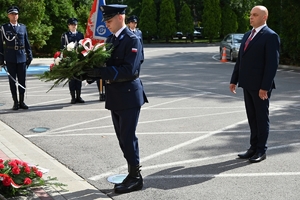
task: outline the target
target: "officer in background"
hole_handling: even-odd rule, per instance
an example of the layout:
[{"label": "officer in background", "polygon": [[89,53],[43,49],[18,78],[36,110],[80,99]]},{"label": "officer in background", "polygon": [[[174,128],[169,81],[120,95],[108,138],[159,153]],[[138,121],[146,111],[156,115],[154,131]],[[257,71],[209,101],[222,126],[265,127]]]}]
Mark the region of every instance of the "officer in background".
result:
[{"label": "officer in background", "polygon": [[[82,39],[84,39],[84,35],[80,32],[77,31],[77,27],[78,21],[76,18],[69,18],[67,22],[69,30],[69,31],[62,34],[61,39],[61,49],[63,49],[71,42],[78,42]],[[69,81],[69,88],[71,96],[71,104],[79,103],[83,103],[85,102],[81,97],[81,95],[82,81],[74,79],[73,79]],[[75,95],[76,92],[76,97]]]},{"label": "officer in background", "polygon": [[128,28],[125,23],[125,10],[127,6],[114,4],[115,5],[104,5],[100,6],[106,26],[113,34],[108,37],[106,41],[112,48],[112,52],[111,56],[106,62],[106,67],[102,67],[86,70],[87,76],[93,78],[101,78],[106,80],[106,85],[105,108],[111,111],[111,114],[114,127],[119,143],[119,145],[128,164],[128,171],[129,173],[122,183],[115,185],[114,190],[117,193],[125,193],[137,190],[141,190],[143,186],[143,179],[140,173],[140,163],[138,139],[136,135],[136,129],[141,107],[144,103],[148,101],[144,91],[142,83],[139,77],[142,55],[142,46],[138,37],[132,32]]},{"label": "officer in background", "polygon": [[[14,103],[12,108],[13,110],[24,109],[28,109],[28,106],[24,102],[24,95],[26,87],[25,83],[26,81],[26,71],[32,60],[32,53],[29,41],[26,27],[24,24],[18,23],[19,13],[19,8],[16,6],[12,6],[7,9],[8,18],[10,22],[0,26],[0,65],[6,64],[8,74],[10,89]],[[16,80],[19,84],[18,88],[19,96],[19,102],[17,97],[17,93]]]},{"label": "officer in background", "polygon": [[[137,16],[133,15],[129,17],[128,20],[127,19],[129,29],[139,38],[142,45],[143,47],[143,40],[142,31],[137,28],[138,19]],[[142,49],[143,54],[142,61],[141,60],[142,64],[144,60],[144,52]]]}]

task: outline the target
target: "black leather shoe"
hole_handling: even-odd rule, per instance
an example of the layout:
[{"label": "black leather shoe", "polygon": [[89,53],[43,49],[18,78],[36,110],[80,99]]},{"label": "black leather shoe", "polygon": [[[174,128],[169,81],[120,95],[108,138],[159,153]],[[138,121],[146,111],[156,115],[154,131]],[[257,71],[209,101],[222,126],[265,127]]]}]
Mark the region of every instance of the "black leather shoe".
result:
[{"label": "black leather shoe", "polygon": [[19,102],[19,108],[24,109],[28,109],[29,107],[23,102]]},{"label": "black leather shoe", "polygon": [[141,175],[137,177],[133,177],[129,176],[125,178],[127,179],[125,180],[120,184],[116,184],[114,188],[115,193],[119,193],[119,194],[132,192],[133,191],[141,190],[143,187],[143,179]]},{"label": "black leather shoe", "polygon": [[266,159],[266,154],[264,153],[256,153],[256,154],[252,156],[249,160],[251,163],[256,163]]},{"label": "black leather shoe", "polygon": [[254,157],[255,151],[251,149],[249,149],[243,154],[238,154],[238,157],[242,159],[248,159],[252,157],[253,155]]},{"label": "black leather shoe", "polygon": [[100,94],[99,97],[99,101],[105,101],[105,94]]},{"label": "black leather shoe", "polygon": [[19,109],[19,105],[18,102],[14,102],[12,109],[13,110],[18,110]]},{"label": "black leather shoe", "polygon": [[77,103],[85,103],[85,101],[80,97],[79,96],[76,100]]}]

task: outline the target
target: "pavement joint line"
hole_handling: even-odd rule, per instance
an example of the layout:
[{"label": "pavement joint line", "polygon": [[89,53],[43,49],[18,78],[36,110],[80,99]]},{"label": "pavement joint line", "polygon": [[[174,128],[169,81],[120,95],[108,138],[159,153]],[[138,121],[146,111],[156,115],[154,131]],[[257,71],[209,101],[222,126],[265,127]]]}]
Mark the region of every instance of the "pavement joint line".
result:
[{"label": "pavement joint line", "polygon": [[249,177],[260,177],[265,176],[263,177],[274,176],[300,176],[300,172],[269,172],[267,173],[242,173],[224,174],[202,174],[184,175],[170,175],[152,176],[146,176],[143,178],[147,180],[160,179],[171,179],[194,178],[223,178],[242,177],[240,178]]},{"label": "pavement joint line", "polygon": [[[204,115],[200,115],[183,117],[174,118],[164,119],[158,120],[144,121],[139,122],[139,124],[146,124],[150,123],[163,122],[177,120],[188,119],[202,117],[212,116],[217,115],[230,114],[235,113],[244,112],[244,110],[242,111],[235,111],[219,113],[216,113]],[[108,125],[106,126],[94,127],[75,129],[67,130],[63,131],[55,132],[56,130],[51,131],[33,135],[26,135],[24,136],[28,138],[31,137],[39,137],[47,135],[53,135],[63,133],[65,133],[77,131],[91,130],[96,129],[101,129],[106,128],[113,127],[113,125]],[[84,122],[80,123],[74,124],[71,126],[69,126],[69,127],[76,126],[81,125],[86,123]],[[97,121],[100,119],[97,119],[86,122],[87,123],[88,123],[92,121]],[[111,117],[109,116],[105,117],[107,118]],[[69,128],[67,127],[65,127],[63,128]]]}]

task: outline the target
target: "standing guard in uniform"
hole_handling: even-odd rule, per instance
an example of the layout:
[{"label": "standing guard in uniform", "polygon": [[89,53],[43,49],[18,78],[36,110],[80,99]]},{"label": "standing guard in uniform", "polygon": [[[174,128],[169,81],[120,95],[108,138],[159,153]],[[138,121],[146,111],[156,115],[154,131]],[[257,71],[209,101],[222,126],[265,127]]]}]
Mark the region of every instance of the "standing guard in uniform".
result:
[{"label": "standing guard in uniform", "polygon": [[[25,83],[26,81],[26,71],[32,60],[32,53],[29,41],[26,27],[24,24],[18,23],[19,12],[19,8],[16,6],[12,6],[7,9],[8,19],[9,17],[10,22],[0,26],[0,65],[6,65],[7,69],[8,77],[9,81],[10,89],[14,103],[12,108],[13,110],[24,109],[28,109],[28,106],[24,102],[24,95],[26,87]],[[16,82],[18,84],[19,100],[18,102]]]},{"label": "standing guard in uniform", "polygon": [[136,135],[136,129],[138,122],[139,115],[141,107],[144,103],[148,101],[144,91],[142,83],[139,77],[142,57],[142,46],[137,36],[129,30],[125,23],[125,10],[127,6],[114,4],[115,5],[104,5],[100,6],[103,16],[103,20],[105,21],[108,28],[113,34],[108,37],[106,41],[112,48],[112,52],[111,56],[106,62],[106,67],[93,68],[86,71],[88,77],[95,78],[101,78],[106,80],[106,85],[105,108],[111,111],[111,114],[114,127],[119,143],[119,145],[128,164],[128,171],[129,173],[122,183],[115,185],[114,190],[117,193],[125,193],[137,190],[141,190],[143,186],[143,179],[140,173],[141,169],[140,163],[138,139]]},{"label": "standing guard in uniform", "polygon": [[[77,27],[78,21],[76,18],[69,18],[67,22],[69,30],[69,31],[62,34],[61,39],[61,49],[64,49],[70,42],[74,42],[74,43],[78,42],[82,39],[84,39],[84,35],[81,32],[77,31]],[[81,95],[82,81],[74,79],[73,79],[69,81],[69,88],[71,96],[71,104],[79,103],[83,103],[85,102],[81,97]],[[75,95],[76,92],[76,97]]]},{"label": "standing guard in uniform", "polygon": [[[133,15],[129,17],[128,20],[128,26],[131,31],[139,38],[142,45],[143,47],[143,40],[142,31],[137,28],[138,19],[137,16]],[[141,63],[143,63],[144,59],[144,51],[142,50],[143,55]]]}]

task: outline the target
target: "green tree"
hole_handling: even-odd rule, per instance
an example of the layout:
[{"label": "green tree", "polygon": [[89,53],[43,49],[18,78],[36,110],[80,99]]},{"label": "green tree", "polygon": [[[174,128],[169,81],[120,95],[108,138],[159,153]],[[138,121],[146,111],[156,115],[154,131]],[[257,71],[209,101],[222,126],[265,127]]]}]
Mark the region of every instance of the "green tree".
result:
[{"label": "green tree", "polygon": [[162,0],[160,7],[160,14],[159,21],[158,25],[159,35],[166,40],[167,44],[168,43],[170,38],[172,38],[172,37],[176,31],[176,27],[175,12],[174,4],[173,0]]},{"label": "green tree", "polygon": [[147,37],[147,42],[150,43],[153,36],[157,34],[157,28],[156,21],[157,23],[156,16],[156,8],[153,0],[143,0],[142,3],[142,10],[140,16],[139,23],[139,27],[143,33],[143,35],[146,39]]},{"label": "green tree", "polygon": [[[67,0],[55,1],[51,0],[53,1],[45,1],[45,18],[43,22],[48,26],[52,26],[54,27],[52,33],[52,34],[47,42],[47,46],[42,49],[42,51],[51,55],[56,51],[60,49],[61,45],[61,35],[68,30],[67,20],[72,17],[76,17],[77,19],[77,15],[73,6],[73,4],[72,0]],[[80,23],[78,27],[82,26]]]},{"label": "green tree", "polygon": [[219,35],[221,24],[221,15],[220,0],[204,0],[204,7],[202,19],[203,19],[204,32],[204,36],[208,37],[210,43],[211,43],[213,39],[219,37]]},{"label": "green tree", "polygon": [[220,37],[222,38],[229,33],[233,33],[237,31],[238,27],[237,17],[235,13],[232,10],[229,5],[225,5],[222,9],[222,16],[221,21],[222,25],[221,28]]},{"label": "green tree", "polygon": [[186,43],[187,41],[188,36],[190,36],[191,41],[193,41],[193,37],[194,25],[193,17],[192,17],[190,8],[189,7],[186,3],[184,3],[182,9],[180,13],[179,27],[179,31],[180,29],[186,37]]}]

